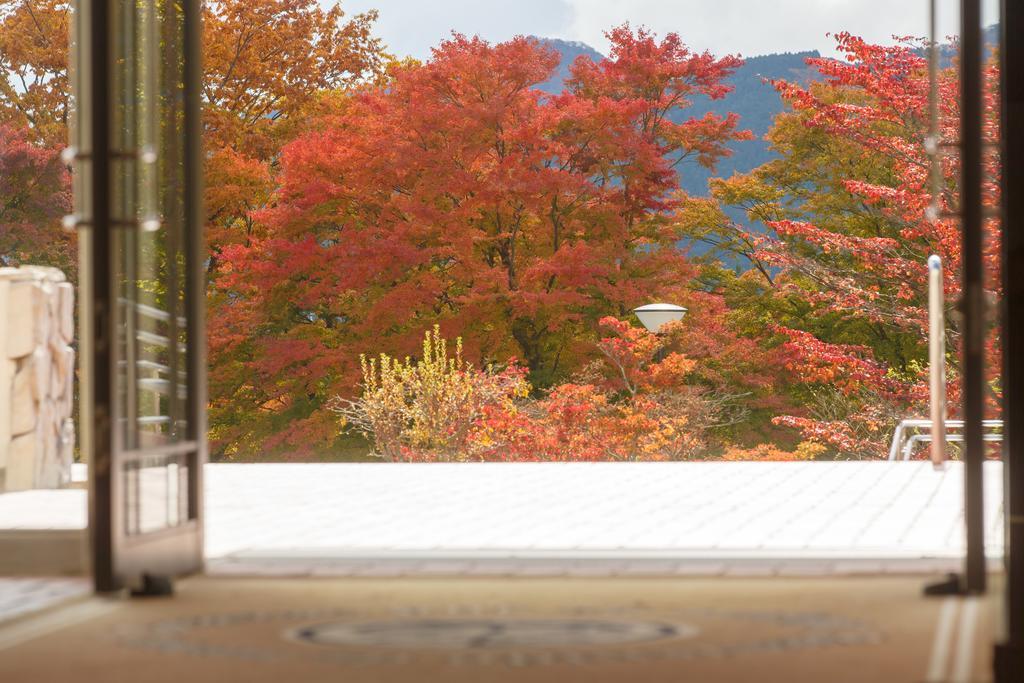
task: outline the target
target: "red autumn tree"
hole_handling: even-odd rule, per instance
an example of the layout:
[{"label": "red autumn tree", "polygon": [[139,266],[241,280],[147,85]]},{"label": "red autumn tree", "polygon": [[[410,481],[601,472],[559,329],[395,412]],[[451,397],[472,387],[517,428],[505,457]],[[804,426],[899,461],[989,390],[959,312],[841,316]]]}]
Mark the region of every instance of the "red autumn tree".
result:
[{"label": "red autumn tree", "polygon": [[70,210],[70,189],[69,176],[57,150],[31,141],[28,130],[8,124],[0,124],[0,266],[14,266],[22,264],[49,265],[68,270],[74,258],[70,250],[73,245],[61,231],[60,218]]},{"label": "red autumn tree", "polygon": [[611,32],[612,56],[598,64],[582,57],[572,67],[564,92],[551,98],[536,88],[553,74],[559,57],[533,40],[521,38],[495,45],[459,35],[437,47],[428,63],[395,65],[387,84],[341,100],[283,152],[281,183],[275,208],[259,215],[266,236],[224,250],[224,273],[218,283],[227,304],[210,328],[216,371],[225,370],[218,408],[232,426],[221,435],[228,454],[253,446],[301,448],[328,441],[337,424],[323,406],[327,396],[356,392],[359,352],[414,353],[423,329],[439,321],[446,335],[463,337],[466,356],[479,366],[516,356],[528,365],[532,384],[545,388],[574,371],[593,353],[597,320],[608,314],[621,315],[650,297],[685,297],[692,270],[676,245],[680,234],[669,218],[680,165],[690,161],[711,166],[739,136],[735,115],[679,121],[669,113],[685,108],[691,95],[722,96],[729,90],[722,82],[741,62],[689,51],[674,34],[660,41],[646,31],[621,27]]},{"label": "red autumn tree", "polygon": [[[940,171],[944,188],[936,214],[929,210],[929,85],[927,65],[920,42],[907,40],[895,46],[876,46],[843,32],[835,37],[844,60],[810,59],[823,80],[809,86],[780,82],[775,85],[793,111],[780,116],[768,137],[780,157],[750,174],[712,183],[714,201],[691,200],[679,218],[723,248],[749,259],[754,268],[735,283],[734,302],[783,339],[804,411],[781,416],[776,421],[801,429],[806,437],[827,445],[842,458],[883,456],[896,421],[927,414],[927,258],[932,253],[943,257],[948,328],[949,395],[955,412],[959,381],[959,326],[952,312],[960,295],[960,226],[946,216],[957,207],[959,158],[944,150]],[[939,143],[959,140],[958,78],[955,67],[939,72]],[[714,207],[714,202],[745,208],[752,219],[765,222],[771,231],[763,236],[739,228]],[[987,69],[986,139],[997,140],[998,107],[993,86],[997,79],[994,62]],[[986,254],[992,295],[997,295],[998,225],[989,221]],[[998,167],[994,152],[986,156],[986,202],[995,205]],[[999,352],[994,336],[989,338],[993,367]]]}]

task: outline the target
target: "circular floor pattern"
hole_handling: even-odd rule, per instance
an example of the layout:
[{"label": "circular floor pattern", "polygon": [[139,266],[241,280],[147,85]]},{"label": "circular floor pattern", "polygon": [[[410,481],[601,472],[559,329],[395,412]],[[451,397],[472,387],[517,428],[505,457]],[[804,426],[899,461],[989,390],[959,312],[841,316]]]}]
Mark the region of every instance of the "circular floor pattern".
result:
[{"label": "circular floor pattern", "polygon": [[299,640],[322,645],[428,649],[473,649],[531,647],[555,647],[615,645],[694,637],[699,632],[695,627],[681,623],[671,624],[655,622],[583,619],[443,619],[398,620],[359,622],[338,621],[304,627],[293,632],[293,637]]},{"label": "circular floor pattern", "polygon": [[538,615],[536,609],[507,605],[452,605],[443,610],[414,607],[371,613],[361,610],[334,609],[202,614],[153,622],[111,634],[124,647],[183,655],[259,662],[288,661],[297,658],[351,666],[396,666],[443,660],[452,666],[548,666],[556,664],[591,664],[613,661],[643,662],[729,659],[768,652],[788,652],[879,645],[887,639],[876,627],[856,619],[821,612],[697,609],[650,609],[641,605],[604,606],[562,606],[558,614]]}]

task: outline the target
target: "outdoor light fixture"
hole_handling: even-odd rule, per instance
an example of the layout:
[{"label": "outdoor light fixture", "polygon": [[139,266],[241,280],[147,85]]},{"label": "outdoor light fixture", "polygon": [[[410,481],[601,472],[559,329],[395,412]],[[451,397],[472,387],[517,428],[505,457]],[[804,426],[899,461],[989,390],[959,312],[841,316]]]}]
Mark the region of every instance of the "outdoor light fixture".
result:
[{"label": "outdoor light fixture", "polygon": [[681,320],[687,312],[686,308],[672,304],[662,303],[655,303],[642,306],[637,308],[633,311],[642,324],[652,333],[657,334],[664,325],[670,322]]}]

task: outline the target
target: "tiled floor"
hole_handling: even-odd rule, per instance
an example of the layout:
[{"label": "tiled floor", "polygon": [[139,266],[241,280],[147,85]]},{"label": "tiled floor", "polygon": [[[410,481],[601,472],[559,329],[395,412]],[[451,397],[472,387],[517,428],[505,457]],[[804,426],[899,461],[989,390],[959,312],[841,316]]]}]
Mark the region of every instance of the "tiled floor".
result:
[{"label": "tiled floor", "polygon": [[[573,463],[400,465],[396,464],[321,464],[209,465],[206,470],[207,506],[206,548],[209,557],[450,559],[472,557],[585,558],[638,558],[670,560],[771,559],[886,561],[897,559],[956,558],[962,554],[962,467],[954,462],[945,472],[934,472],[928,463],[848,462],[826,463]],[[62,490],[0,495],[0,529],[84,528],[86,517],[84,490]],[[986,524],[990,557],[1001,554],[1001,463],[986,463]]]},{"label": "tiled floor", "polygon": [[[926,463],[845,462],[841,463],[703,463],[427,465],[351,464],[209,465],[206,470],[208,571],[215,574],[366,576],[514,575],[519,576],[805,576],[909,573],[932,574],[956,569],[962,552],[962,469],[957,463],[938,473]],[[86,525],[86,491],[71,489],[0,494],[0,529],[81,529]],[[72,579],[0,579],[0,620],[19,616],[89,592],[88,581]],[[1001,464],[992,462],[985,469],[989,559],[1001,555]]]},{"label": "tiled floor", "polygon": [[[841,462],[837,463],[663,463],[415,465],[375,464],[331,465],[220,465],[207,468],[207,553],[213,557],[259,551],[264,554],[361,555],[456,554],[467,551],[540,556],[549,555],[651,554],[693,557],[762,557],[885,558],[958,557],[962,552],[962,469],[957,463],[938,473],[925,463]],[[986,465],[987,517],[991,553],[998,554],[1001,542],[1001,464]]]}]

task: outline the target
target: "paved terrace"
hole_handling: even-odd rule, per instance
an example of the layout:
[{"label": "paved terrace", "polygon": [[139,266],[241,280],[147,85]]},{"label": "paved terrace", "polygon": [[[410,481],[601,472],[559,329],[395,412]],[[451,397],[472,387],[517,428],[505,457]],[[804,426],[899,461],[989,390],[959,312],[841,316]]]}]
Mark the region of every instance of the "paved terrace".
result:
[{"label": "paved terrace", "polygon": [[[927,462],[696,463],[362,464],[215,464],[206,466],[207,504],[206,551],[213,567],[243,566],[247,562],[286,558],[311,564],[358,559],[447,560],[473,558],[726,560],[790,559],[840,561],[949,560],[963,555],[962,466],[956,462],[938,473]],[[0,529],[85,528],[85,490],[70,490],[0,494]],[[987,552],[997,558],[1002,552],[1002,468],[997,461],[985,465]]]}]

